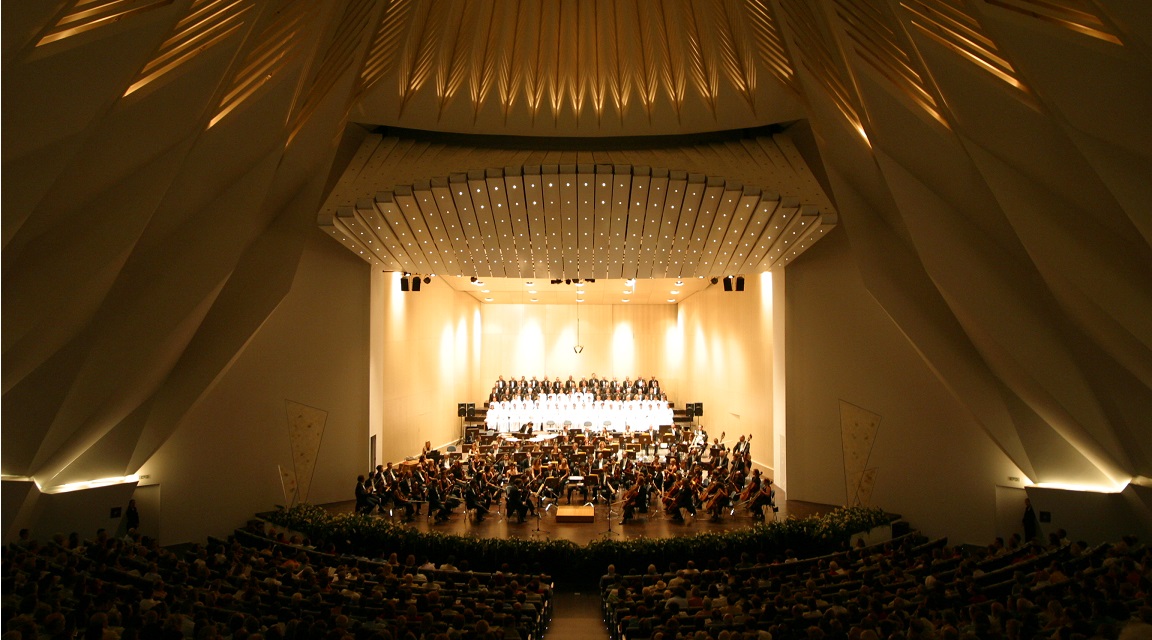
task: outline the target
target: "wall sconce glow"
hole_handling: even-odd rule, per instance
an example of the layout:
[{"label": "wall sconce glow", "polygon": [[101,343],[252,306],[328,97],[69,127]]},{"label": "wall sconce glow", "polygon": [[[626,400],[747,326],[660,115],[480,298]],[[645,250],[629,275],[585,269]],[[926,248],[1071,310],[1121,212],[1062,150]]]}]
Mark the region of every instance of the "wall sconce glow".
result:
[{"label": "wall sconce glow", "polygon": [[1101,493],[1121,493],[1127,488],[1130,482],[1126,481],[1120,484],[1112,485],[1107,485],[1103,484],[1097,485],[1077,483],[1051,482],[1035,483],[1025,477],[1025,486],[1029,486],[1046,489],[1055,489],[1069,491]]},{"label": "wall sconce glow", "polygon": [[52,487],[44,488],[37,483],[37,485],[41,492],[45,494],[57,494],[121,484],[126,484],[139,482],[139,476],[134,474],[133,475],[113,477],[69,483]]}]

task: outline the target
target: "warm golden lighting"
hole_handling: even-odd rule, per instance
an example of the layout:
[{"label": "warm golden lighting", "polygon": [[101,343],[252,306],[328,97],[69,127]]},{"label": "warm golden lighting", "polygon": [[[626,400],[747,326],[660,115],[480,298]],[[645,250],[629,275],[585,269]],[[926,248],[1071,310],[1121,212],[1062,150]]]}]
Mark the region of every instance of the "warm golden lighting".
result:
[{"label": "warm golden lighting", "polygon": [[45,494],[57,494],[115,485],[123,484],[136,483],[140,479],[138,475],[129,475],[125,476],[118,476],[84,481],[80,481],[48,487],[42,487],[38,481],[37,485],[41,492]]}]

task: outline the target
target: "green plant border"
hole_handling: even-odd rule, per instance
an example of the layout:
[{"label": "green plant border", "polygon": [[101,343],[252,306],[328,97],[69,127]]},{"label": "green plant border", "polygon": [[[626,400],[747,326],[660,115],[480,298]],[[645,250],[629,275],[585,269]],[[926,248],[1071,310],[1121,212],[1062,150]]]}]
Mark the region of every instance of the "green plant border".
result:
[{"label": "green plant border", "polygon": [[682,564],[691,559],[702,566],[726,556],[735,563],[745,552],[755,558],[759,553],[776,560],[786,552],[796,557],[810,557],[843,549],[852,535],[891,523],[896,517],[874,507],[841,507],[825,515],[760,523],[742,530],[662,538],[638,538],[623,540],[596,539],[584,547],[567,540],[543,540],[512,538],[489,538],[432,532],[425,533],[382,518],[353,513],[331,514],[316,505],[304,504],[280,509],[264,516],[268,521],[306,536],[318,545],[332,544],[338,553],[381,559],[394,552],[403,555],[411,554],[442,560],[451,555],[467,560],[471,569],[479,571],[509,570],[517,572],[546,573],[558,580],[585,582],[599,577],[609,564],[615,564],[620,573],[642,572],[652,563],[663,571],[671,561]]}]

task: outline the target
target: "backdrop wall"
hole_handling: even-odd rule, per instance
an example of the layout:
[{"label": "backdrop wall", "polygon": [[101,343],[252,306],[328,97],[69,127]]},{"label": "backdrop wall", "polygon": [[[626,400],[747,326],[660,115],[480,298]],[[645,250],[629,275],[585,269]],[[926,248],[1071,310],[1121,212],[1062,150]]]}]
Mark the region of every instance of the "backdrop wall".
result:
[{"label": "backdrop wall", "polygon": [[399,285],[400,274],[375,271],[372,275],[373,283],[372,314],[373,337],[372,402],[372,433],[377,436],[379,461],[401,461],[407,456],[418,455],[426,440],[438,447],[460,437],[460,421],[455,404],[479,399],[473,384],[479,356],[480,304],[475,299],[448,286],[439,278],[433,278],[418,291],[403,292]]}]

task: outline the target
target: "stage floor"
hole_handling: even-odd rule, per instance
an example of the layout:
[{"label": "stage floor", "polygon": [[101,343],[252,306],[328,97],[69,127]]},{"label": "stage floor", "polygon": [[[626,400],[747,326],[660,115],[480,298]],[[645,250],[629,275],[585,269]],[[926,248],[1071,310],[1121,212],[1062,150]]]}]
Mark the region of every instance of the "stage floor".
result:
[{"label": "stage floor", "polygon": [[[581,546],[601,537],[617,539],[648,538],[664,538],[708,532],[732,531],[752,526],[756,522],[746,510],[739,510],[732,516],[726,511],[720,522],[710,522],[707,515],[698,512],[697,518],[678,522],[656,511],[638,517],[626,525],[619,525],[621,516],[618,507],[613,508],[610,522],[607,507],[601,503],[596,505],[594,521],[590,523],[558,523],[555,516],[556,508],[552,508],[538,520],[530,515],[524,523],[504,517],[503,513],[495,510],[481,522],[475,522],[464,517],[461,509],[457,509],[449,521],[436,524],[424,509],[412,522],[405,525],[424,532],[431,531],[461,535],[471,535],[494,538],[534,538],[567,539]],[[778,491],[779,520],[792,515],[799,518],[828,513],[837,506],[781,499],[782,491]],[[331,513],[344,513],[353,511],[354,501],[321,505]],[[403,511],[373,517],[388,518],[398,523],[403,523]],[[562,498],[560,506],[567,504]]]}]

